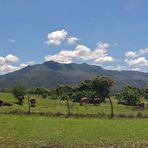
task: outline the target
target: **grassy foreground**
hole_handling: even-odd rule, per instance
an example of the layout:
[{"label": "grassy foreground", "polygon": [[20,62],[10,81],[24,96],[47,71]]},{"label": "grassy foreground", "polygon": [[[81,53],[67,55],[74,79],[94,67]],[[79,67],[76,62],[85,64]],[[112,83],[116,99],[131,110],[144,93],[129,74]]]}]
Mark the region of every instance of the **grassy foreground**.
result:
[{"label": "grassy foreground", "polygon": [[6,115],[0,114],[0,148],[14,148],[19,147],[23,148],[30,147],[53,147],[62,148],[69,147],[67,148],[78,147],[90,147],[94,148],[103,147],[134,147],[139,148],[143,147],[148,147],[148,119],[116,119],[112,120],[104,119],[100,119],[90,118],[92,119],[85,118],[81,119],[67,118],[55,118],[40,116],[30,115],[32,116],[18,115]]}]

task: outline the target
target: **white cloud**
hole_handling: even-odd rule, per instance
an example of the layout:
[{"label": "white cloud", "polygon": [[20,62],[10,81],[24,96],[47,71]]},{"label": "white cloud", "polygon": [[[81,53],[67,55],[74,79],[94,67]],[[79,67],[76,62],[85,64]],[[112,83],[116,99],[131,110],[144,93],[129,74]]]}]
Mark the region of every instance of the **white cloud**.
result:
[{"label": "white cloud", "polygon": [[73,44],[77,44],[79,39],[75,37],[68,37],[67,40],[68,44],[73,45]]},{"label": "white cloud", "polygon": [[30,61],[26,63],[22,63],[19,65],[19,69],[26,67],[30,65],[34,65],[36,63],[34,61]]},{"label": "white cloud", "polygon": [[10,54],[5,57],[0,57],[0,74],[3,74],[14,71],[19,69],[19,67],[13,65],[13,64],[18,62],[19,60],[19,58],[17,56]]},{"label": "white cloud", "polygon": [[2,65],[0,67],[0,74],[3,74],[11,72],[18,70],[18,67],[12,65],[6,64]]},{"label": "white cloud", "polygon": [[129,51],[125,54],[126,58],[135,58],[139,56],[135,53],[137,52]]},{"label": "white cloud", "polygon": [[28,66],[28,64],[22,63],[19,65],[19,68],[23,68]]},{"label": "white cloud", "polygon": [[19,61],[19,58],[17,56],[10,54],[5,57],[5,62],[8,63],[15,63]]},{"label": "white cloud", "polygon": [[17,42],[16,41],[15,39],[8,39],[8,42],[13,43]]},{"label": "white cloud", "polygon": [[131,59],[125,59],[125,62],[130,65],[133,66],[148,66],[148,60],[144,57],[137,57],[139,58]]},{"label": "white cloud", "polygon": [[109,44],[102,42],[98,42],[97,45],[96,49],[93,51],[92,51],[91,55],[91,59],[92,59],[96,62],[101,63],[106,62],[110,62],[114,61],[114,58],[108,55],[108,53],[107,49],[109,48]]},{"label": "white cloud", "polygon": [[148,61],[147,57],[148,53],[148,48],[142,48],[144,49],[140,49],[136,51],[129,51],[125,53],[125,60],[124,60],[128,65],[136,67],[136,66],[140,67],[139,66],[141,67],[148,66]]},{"label": "white cloud", "polygon": [[141,48],[143,49],[139,49],[139,55],[148,55],[148,48]]},{"label": "white cloud", "polygon": [[45,42],[48,44],[60,45],[62,41],[64,41],[67,36],[68,32],[67,34],[67,30],[66,32],[63,28],[63,30],[59,30],[52,32],[49,33],[47,37],[48,39],[49,40]]},{"label": "white cloud", "polygon": [[101,42],[97,43],[97,46],[95,50],[92,50],[84,45],[77,45],[75,49],[73,50],[64,50],[58,53],[59,54],[45,56],[45,61],[49,61],[51,60],[56,61],[62,63],[70,63],[75,59],[80,59],[85,61],[89,60],[93,60],[95,62],[102,63],[106,62],[110,62],[114,61],[113,57],[109,56],[108,53],[107,48],[109,48],[109,45],[106,43]]},{"label": "white cloud", "polygon": [[0,65],[4,64],[5,60],[5,58],[4,57],[0,57]]}]

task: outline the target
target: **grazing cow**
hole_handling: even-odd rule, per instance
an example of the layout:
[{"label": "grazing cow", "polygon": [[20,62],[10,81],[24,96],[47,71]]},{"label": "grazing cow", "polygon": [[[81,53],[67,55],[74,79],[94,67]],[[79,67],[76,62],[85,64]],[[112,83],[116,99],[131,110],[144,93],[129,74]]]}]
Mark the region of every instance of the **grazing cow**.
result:
[{"label": "grazing cow", "polygon": [[5,106],[12,106],[12,104],[8,102],[3,102],[5,101],[0,100],[0,107]]},{"label": "grazing cow", "polygon": [[144,109],[145,105],[145,103],[139,103],[138,106],[140,109]]},{"label": "grazing cow", "polygon": [[36,99],[34,98],[32,98],[30,99],[31,107],[35,107],[36,105]]},{"label": "grazing cow", "polygon": [[90,98],[86,97],[83,97],[82,99],[81,97],[80,104],[82,107],[83,103],[88,104],[90,103]]},{"label": "grazing cow", "polygon": [[2,107],[4,103],[1,99],[0,102],[0,107]]},{"label": "grazing cow", "polygon": [[93,104],[96,105],[101,103],[103,101],[99,98],[94,98],[93,100]]},{"label": "grazing cow", "polygon": [[18,102],[19,100],[18,104],[20,105],[23,105],[24,96],[18,96]]},{"label": "grazing cow", "polygon": [[85,97],[83,98],[81,98],[80,103],[80,105],[83,105],[83,103],[88,104],[92,104],[96,105],[101,103],[103,101],[99,98],[93,98],[95,99]]}]

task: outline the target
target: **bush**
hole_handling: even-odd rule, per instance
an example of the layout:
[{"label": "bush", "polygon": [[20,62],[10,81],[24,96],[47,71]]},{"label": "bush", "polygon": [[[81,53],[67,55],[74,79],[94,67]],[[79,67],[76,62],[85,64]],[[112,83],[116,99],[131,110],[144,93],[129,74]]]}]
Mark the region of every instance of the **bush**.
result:
[{"label": "bush", "polygon": [[117,98],[121,100],[119,101],[124,101],[126,105],[129,105],[136,106],[137,104],[140,100],[140,94],[141,96],[139,89],[131,86],[127,86],[125,87],[124,87],[122,91],[121,90],[120,94],[117,95]]},{"label": "bush", "polygon": [[13,94],[17,99],[19,96],[23,96],[24,97],[26,93],[26,87],[21,85],[19,85],[14,87],[13,86],[12,91]]}]

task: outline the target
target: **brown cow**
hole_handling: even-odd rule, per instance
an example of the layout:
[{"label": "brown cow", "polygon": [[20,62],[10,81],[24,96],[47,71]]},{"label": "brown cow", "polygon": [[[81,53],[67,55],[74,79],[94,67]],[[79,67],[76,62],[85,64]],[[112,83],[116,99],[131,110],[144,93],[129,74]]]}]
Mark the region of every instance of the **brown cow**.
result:
[{"label": "brown cow", "polygon": [[93,100],[93,104],[96,105],[101,103],[103,101],[99,98],[94,98]]},{"label": "brown cow", "polygon": [[36,99],[32,98],[31,100],[30,98],[31,107],[35,107],[36,105]]},{"label": "brown cow", "polygon": [[2,107],[4,103],[1,99],[0,102],[0,107]]},{"label": "brown cow", "polygon": [[8,102],[3,102],[5,101],[0,100],[0,107],[5,106],[12,106],[12,104]]},{"label": "brown cow", "polygon": [[19,96],[17,97],[19,102],[18,103],[19,105],[23,105],[24,101],[22,100],[24,100],[24,96]]},{"label": "brown cow", "polygon": [[139,103],[138,106],[140,109],[144,109],[145,105],[145,103]]},{"label": "brown cow", "polygon": [[80,105],[83,105],[83,103],[88,104],[95,104],[93,105],[100,104],[102,102],[100,98],[96,98],[92,99],[93,98],[83,97],[85,98],[81,98],[80,103]]},{"label": "brown cow", "polygon": [[91,102],[89,100],[91,99],[87,97],[83,97],[82,99],[81,97],[80,104],[81,105],[83,105],[83,103],[88,104]]}]

